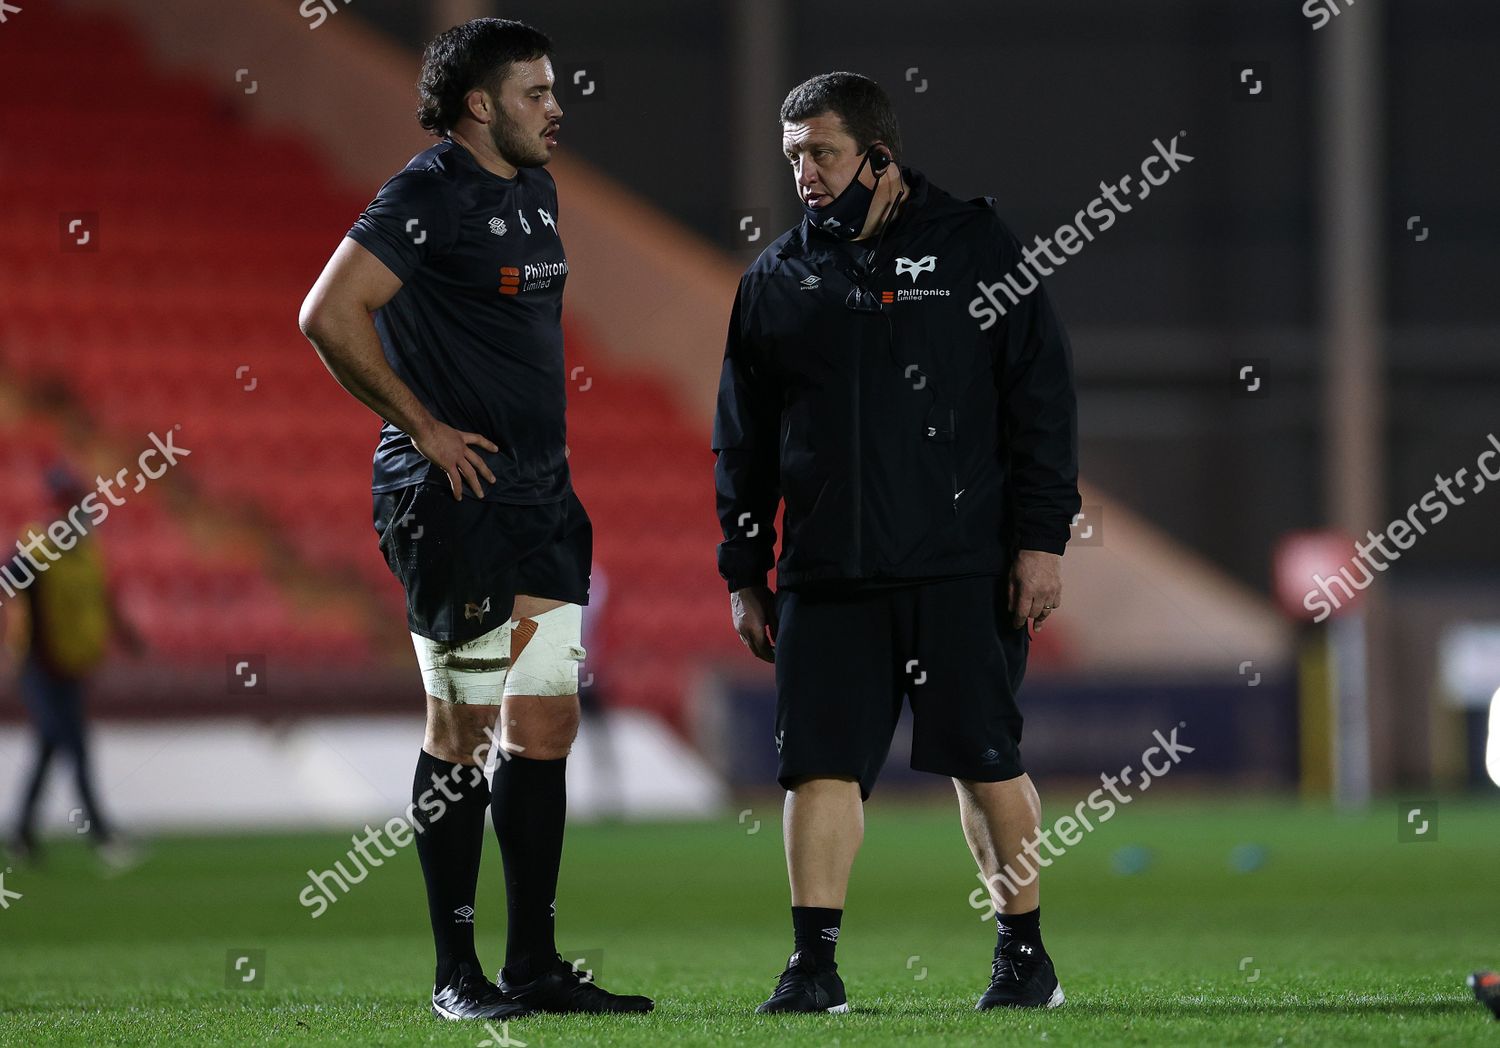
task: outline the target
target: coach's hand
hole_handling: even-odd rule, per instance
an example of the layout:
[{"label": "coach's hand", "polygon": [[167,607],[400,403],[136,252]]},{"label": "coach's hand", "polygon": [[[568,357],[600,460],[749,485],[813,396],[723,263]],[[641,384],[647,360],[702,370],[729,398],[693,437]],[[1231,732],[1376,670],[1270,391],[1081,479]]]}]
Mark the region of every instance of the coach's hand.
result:
[{"label": "coach's hand", "polygon": [[490,483],[495,483],[495,477],[472,444],[494,453],[499,450],[497,445],[479,434],[462,432],[435,420],[427,428],[413,438],[413,444],[424,457],[445,472],[455,499],[460,501],[465,481],[476,497],[482,498],[484,493],[480,483],[480,476]]},{"label": "coach's hand", "polygon": [[762,585],[742,588],[731,593],[731,607],[734,626],[740,638],[755,656],[765,661],[774,663],[774,644],[777,627],[774,596],[768,587]]},{"label": "coach's hand", "polygon": [[1050,614],[1059,608],[1062,585],[1060,571],[1061,557],[1051,553],[1033,550],[1019,550],[1010,574],[1009,591],[1013,628],[1023,628],[1028,618],[1033,620],[1034,628],[1039,631]]}]

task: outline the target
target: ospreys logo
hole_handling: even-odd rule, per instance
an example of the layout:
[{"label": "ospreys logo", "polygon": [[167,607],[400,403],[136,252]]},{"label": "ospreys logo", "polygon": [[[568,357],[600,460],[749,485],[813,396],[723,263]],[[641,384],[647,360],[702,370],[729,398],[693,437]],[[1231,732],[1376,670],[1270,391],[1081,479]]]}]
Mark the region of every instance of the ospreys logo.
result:
[{"label": "ospreys logo", "polygon": [[929,255],[915,261],[904,257],[897,257],[895,271],[897,276],[904,275],[910,275],[913,283],[917,281],[918,276],[925,272],[935,272],[937,260],[935,255]]},{"label": "ospreys logo", "polygon": [[[881,290],[880,295],[881,304],[890,304],[902,302],[919,301],[927,298],[950,297],[951,291],[942,287],[898,288],[894,290]],[[895,261],[895,276],[909,275],[913,284],[917,282],[919,276],[924,273],[935,273],[938,260],[935,255],[928,255],[916,260],[905,257],[898,257]]]}]

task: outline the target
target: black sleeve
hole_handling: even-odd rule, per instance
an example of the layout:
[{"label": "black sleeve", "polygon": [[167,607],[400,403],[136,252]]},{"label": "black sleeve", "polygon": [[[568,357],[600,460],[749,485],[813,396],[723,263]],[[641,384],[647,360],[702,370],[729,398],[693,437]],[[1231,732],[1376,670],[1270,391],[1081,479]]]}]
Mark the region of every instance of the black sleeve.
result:
[{"label": "black sleeve", "polygon": [[718,569],[731,591],[754,585],[764,585],[775,560],[775,513],[780,500],[778,442],[780,412],[778,395],[763,366],[758,366],[750,339],[746,338],[743,311],[746,283],[742,281],[731,314],[718,394],[712,446],[716,456],[715,478],[718,514],[724,539],[718,548]]},{"label": "black sleeve", "polygon": [[448,252],[457,240],[457,201],[448,183],[437,173],[423,170],[403,170],[386,182],[346,235],[371,252],[403,283],[423,264]]},{"label": "black sleeve", "polygon": [[[1076,400],[1069,340],[1039,279],[1036,288],[1011,308],[999,330],[1003,358],[1000,381],[1001,411],[1005,425],[1015,517],[1014,530],[1018,548],[1063,554],[1081,503],[1077,485],[1078,467]],[[1017,239],[1002,226],[1001,272],[1017,273],[1017,282],[1025,283],[1016,268],[1024,262]]]}]

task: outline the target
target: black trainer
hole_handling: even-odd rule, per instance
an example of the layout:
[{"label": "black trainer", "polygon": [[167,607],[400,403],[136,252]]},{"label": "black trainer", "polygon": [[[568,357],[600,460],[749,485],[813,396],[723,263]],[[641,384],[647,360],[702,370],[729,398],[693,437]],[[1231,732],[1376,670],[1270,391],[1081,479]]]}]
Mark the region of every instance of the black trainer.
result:
[{"label": "black trainer", "polygon": [[500,990],[510,999],[534,1012],[566,1013],[643,1013],[654,1010],[654,1002],[646,996],[613,994],[597,986],[588,975],[580,972],[557,955],[555,967],[530,982],[518,984],[507,980],[503,968],[498,981]]},{"label": "black trainer", "polygon": [[756,1009],[756,1013],[844,1013],[849,1010],[843,982],[838,974],[836,965],[824,968],[817,966],[813,958],[800,952],[792,953],[773,994]]},{"label": "black trainer", "polygon": [[1500,1018],[1500,975],[1492,971],[1479,971],[1471,974],[1467,980],[1478,1001],[1488,1007],[1498,1021]]},{"label": "black trainer", "polygon": [[976,1010],[986,1010],[998,1007],[1031,1008],[1053,1008],[1063,1005],[1065,998],[1050,958],[1042,948],[1012,939],[995,953],[990,985],[976,1004]]},{"label": "black trainer", "polygon": [[528,1015],[528,1009],[510,1000],[474,967],[461,963],[447,985],[435,988],[432,997],[432,1012],[436,1017],[447,1020],[503,1020]]}]

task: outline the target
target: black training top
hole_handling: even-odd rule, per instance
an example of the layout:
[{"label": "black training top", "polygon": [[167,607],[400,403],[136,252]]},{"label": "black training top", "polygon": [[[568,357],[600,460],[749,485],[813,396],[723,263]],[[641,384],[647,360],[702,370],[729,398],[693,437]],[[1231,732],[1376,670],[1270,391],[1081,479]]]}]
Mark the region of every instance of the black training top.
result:
[{"label": "black training top", "polygon": [[[556,183],[543,168],[521,168],[512,180],[485,171],[462,145],[447,140],[416,156],[382,188],[347,234],[379,259],[404,285],[373,317],[390,367],[436,419],[457,429],[486,436],[502,449],[497,454],[478,449],[498,481],[486,487],[485,501],[533,505],[561,500],[571,488],[565,452],[565,387],[561,303],[568,267],[557,225]],[[391,491],[442,473],[415,449],[409,436],[387,422],[374,457],[372,491]]]},{"label": "black training top", "polygon": [[[958,201],[910,168],[902,170],[912,192],[883,236],[853,246],[831,239],[805,221],[769,245],[741,280],[729,323],[713,436],[717,501],[723,537],[718,565],[731,590],[763,584],[774,561],[778,587],[907,585],[933,579],[1005,572],[1017,549],[1063,553],[1079,509],[1076,407],[1069,342],[1045,290],[1032,275],[1029,288],[1019,287],[1022,248],[986,199]],[[778,506],[782,536],[776,555]]]}]

